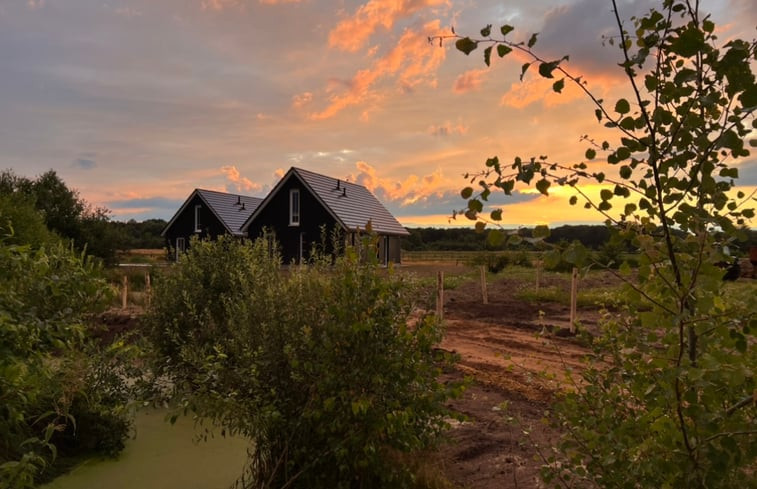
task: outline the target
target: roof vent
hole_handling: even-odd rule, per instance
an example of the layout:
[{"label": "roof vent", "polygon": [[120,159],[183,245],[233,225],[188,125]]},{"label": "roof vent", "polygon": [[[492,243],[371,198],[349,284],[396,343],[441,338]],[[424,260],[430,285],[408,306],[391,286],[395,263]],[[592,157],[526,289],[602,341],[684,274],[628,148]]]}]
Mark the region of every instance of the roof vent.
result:
[{"label": "roof vent", "polygon": [[346,197],[346,188],[343,188],[342,191],[342,196],[345,197]]},{"label": "roof vent", "polygon": [[241,203],[241,205],[240,210],[244,210],[246,209],[245,204],[246,203]]},{"label": "roof vent", "polygon": [[340,188],[340,181],[341,180],[337,179],[337,183],[336,190],[340,190],[341,186]]},{"label": "roof vent", "polygon": [[237,196],[237,201],[234,205],[240,206],[238,205],[244,205],[241,202],[241,196]]}]

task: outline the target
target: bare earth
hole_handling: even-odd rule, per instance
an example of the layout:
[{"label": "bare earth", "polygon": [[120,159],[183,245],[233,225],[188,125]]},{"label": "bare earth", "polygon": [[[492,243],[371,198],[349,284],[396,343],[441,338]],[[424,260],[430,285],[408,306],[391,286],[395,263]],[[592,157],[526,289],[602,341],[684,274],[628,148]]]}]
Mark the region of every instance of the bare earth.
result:
[{"label": "bare earth", "polygon": [[[557,434],[542,421],[556,389],[569,384],[564,372],[580,367],[580,359],[585,352],[574,337],[565,334],[569,325],[569,308],[554,303],[534,304],[521,302],[514,297],[518,288],[536,286],[508,278],[506,270],[488,285],[488,305],[483,304],[478,280],[473,280],[445,293],[444,315],[446,332],[441,348],[459,355],[458,372],[449,373],[450,378],[472,377],[473,382],[462,398],[448,403],[451,408],[467,417],[466,421],[452,428],[449,442],[440,450],[439,467],[456,487],[474,489],[540,488],[539,468],[542,464],[539,453],[553,445]],[[578,316],[584,328],[594,328],[599,317],[597,311],[578,308]],[[415,266],[421,275],[432,273],[433,265]],[[565,282],[544,284],[570,288],[570,277],[566,275]],[[455,273],[457,267],[445,266],[446,273]],[[591,279],[612,282],[611,278],[599,277]]]}]

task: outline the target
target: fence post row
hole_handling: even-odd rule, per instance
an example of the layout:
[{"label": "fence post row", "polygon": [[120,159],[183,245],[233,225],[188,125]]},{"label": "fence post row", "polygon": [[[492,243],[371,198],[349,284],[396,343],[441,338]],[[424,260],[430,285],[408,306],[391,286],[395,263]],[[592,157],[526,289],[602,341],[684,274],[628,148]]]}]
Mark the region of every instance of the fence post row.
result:
[{"label": "fence post row", "polygon": [[443,314],[444,292],[444,271],[439,271],[437,275],[437,295],[436,314],[440,321],[444,320],[443,319]]},{"label": "fence post row", "polygon": [[576,330],[577,312],[577,293],[578,271],[578,267],[573,267],[572,273],[571,290],[570,315],[570,332],[575,334]]}]

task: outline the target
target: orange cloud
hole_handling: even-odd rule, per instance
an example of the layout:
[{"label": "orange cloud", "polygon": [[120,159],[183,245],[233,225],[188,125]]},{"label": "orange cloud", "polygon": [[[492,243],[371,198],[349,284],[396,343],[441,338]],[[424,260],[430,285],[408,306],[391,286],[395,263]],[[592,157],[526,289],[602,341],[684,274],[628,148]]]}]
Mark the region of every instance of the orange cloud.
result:
[{"label": "orange cloud", "polygon": [[[376,83],[386,77],[395,77],[397,85],[404,90],[409,90],[418,85],[425,82],[433,85],[436,81],[433,76],[445,57],[445,49],[429,49],[428,42],[428,37],[439,32],[439,21],[435,20],[424,25],[421,32],[406,30],[395,47],[383,57],[375,61],[371,67],[358,71],[352,79],[346,84],[347,92],[332,95],[329,99],[329,105],[323,111],[309,115],[312,119],[319,120],[327,119],[334,116],[346,108],[380,98],[373,88]],[[328,90],[336,92],[336,86],[332,85]]]},{"label": "orange cloud", "polygon": [[379,176],[375,168],[363,161],[359,161],[355,164],[358,170],[358,175],[350,175],[349,179],[364,186],[373,193],[380,193],[389,200],[399,201],[402,206],[410,205],[436,195],[441,196],[450,188],[446,183],[442,173],[439,169],[432,173],[422,177],[411,175],[401,181]]},{"label": "orange cloud", "polygon": [[292,106],[297,109],[301,108],[309,103],[313,100],[313,96],[312,92],[307,92],[300,94],[292,96]]},{"label": "orange cloud", "polygon": [[245,191],[258,191],[262,189],[262,185],[254,182],[245,177],[242,177],[236,166],[232,165],[220,167],[220,170],[233,185],[238,192]]},{"label": "orange cloud", "polygon": [[389,31],[397,20],[407,17],[424,8],[449,4],[447,0],[370,0],[365,4],[361,6],[352,17],[343,20],[329,33],[329,46],[351,52],[356,52],[362,47],[380,25]]},{"label": "orange cloud", "polygon": [[242,0],[202,0],[201,4],[202,10],[222,10],[230,7],[234,7],[240,4]]},{"label": "orange cloud", "polygon": [[454,124],[448,121],[443,124],[431,126],[428,131],[430,135],[443,137],[456,134],[459,135],[465,135],[468,131],[469,127],[461,124]]},{"label": "orange cloud", "polygon": [[509,91],[504,94],[500,100],[500,105],[518,109],[522,109],[536,102],[540,102],[547,108],[567,103],[580,98],[583,96],[582,91],[567,79],[561,94],[553,91],[553,85],[560,77],[549,79],[539,77],[512,83]]},{"label": "orange cloud", "polygon": [[455,81],[453,89],[455,93],[462,94],[478,89],[483,81],[482,79],[489,70],[483,69],[479,69],[477,70],[470,70],[458,76],[458,77]]}]

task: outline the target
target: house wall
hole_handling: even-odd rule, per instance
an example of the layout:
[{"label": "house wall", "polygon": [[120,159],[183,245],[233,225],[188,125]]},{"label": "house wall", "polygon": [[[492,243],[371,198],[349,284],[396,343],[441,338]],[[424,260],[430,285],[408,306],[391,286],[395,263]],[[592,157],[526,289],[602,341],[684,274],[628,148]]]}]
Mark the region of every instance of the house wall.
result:
[{"label": "house wall", "polygon": [[[252,240],[260,237],[266,228],[273,231],[278,242],[284,263],[299,262],[301,245],[303,252],[303,258],[308,259],[312,245],[316,244],[320,245],[322,241],[322,228],[326,231],[325,242],[327,254],[332,252],[332,233],[338,225],[336,221],[320,203],[296,177],[292,177],[283,185],[272,199],[248,227],[248,235]],[[293,187],[300,190],[300,220],[299,225],[290,225],[290,191]]]},{"label": "house wall", "polygon": [[[176,219],[172,225],[165,233],[166,244],[174,257],[173,251],[175,248],[177,238],[183,237],[188,249],[191,236],[196,236],[201,239],[209,238],[214,239],[227,232],[225,227],[199,196],[195,195],[181,214]],[[201,232],[195,232],[195,205],[201,205]]]}]

